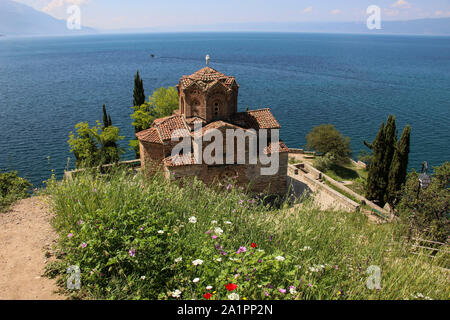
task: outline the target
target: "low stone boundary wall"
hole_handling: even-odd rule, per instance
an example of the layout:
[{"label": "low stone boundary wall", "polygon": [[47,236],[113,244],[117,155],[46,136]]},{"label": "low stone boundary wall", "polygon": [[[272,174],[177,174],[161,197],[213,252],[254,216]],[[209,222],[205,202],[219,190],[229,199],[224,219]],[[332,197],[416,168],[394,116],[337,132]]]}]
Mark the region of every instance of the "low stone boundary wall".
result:
[{"label": "low stone boundary wall", "polygon": [[[129,167],[134,168],[139,167],[141,166],[141,162],[138,158],[138,160],[132,160],[119,162],[115,164],[110,164],[104,165],[100,167],[97,167],[97,169],[101,169],[106,170],[115,166],[124,167]],[[77,169],[75,170],[69,171],[65,171],[64,174],[64,179],[71,179],[75,177],[78,174],[82,172],[86,171],[86,169]]]},{"label": "low stone boundary wall", "polygon": [[306,163],[303,163],[304,166],[306,170],[314,175],[317,179],[321,178],[326,180],[330,183],[338,188],[344,192],[352,196],[366,205],[373,209],[378,211],[383,214],[389,217],[390,215],[391,214],[384,209],[369,200],[347,187],[338,182],[332,178],[316,169],[312,166]]},{"label": "low stone boundary wall", "polygon": [[319,189],[323,191],[346,208],[351,212],[356,212],[360,211],[360,205],[354,201],[346,197],[342,194],[325,184],[310,177],[305,174],[301,174],[301,179],[299,177],[301,169],[302,171],[301,164],[296,166],[289,164],[288,167],[288,172],[292,178],[296,179],[301,182],[303,182],[302,180],[306,180],[305,183],[309,185],[312,190],[317,190]]}]

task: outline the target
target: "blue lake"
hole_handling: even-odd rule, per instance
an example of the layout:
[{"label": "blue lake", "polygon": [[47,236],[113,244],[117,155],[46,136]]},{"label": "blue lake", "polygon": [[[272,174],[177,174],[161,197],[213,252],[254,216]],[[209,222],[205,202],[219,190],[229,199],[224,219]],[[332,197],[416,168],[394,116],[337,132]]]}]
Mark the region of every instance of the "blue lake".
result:
[{"label": "blue lake", "polygon": [[421,162],[427,160],[430,166],[437,166],[450,159],[450,37],[432,37],[364,35],[255,33],[187,33],[179,34],[100,35],[90,36],[41,38],[4,38],[0,40],[0,169],[15,170],[38,186],[50,176],[52,168],[60,178],[67,165],[72,168],[74,162],[67,144],[68,134],[79,121],[88,121],[91,125],[102,118],[101,105],[106,104],[114,125],[119,126],[126,139],[121,144],[128,149],[125,159],[133,159],[134,153],[126,147],[135,134],[130,119],[134,73],[139,70],[143,78],[147,97],[158,87],[176,85],[182,75],[193,73],[205,65],[205,55],[210,54],[212,67],[226,74],[235,76],[240,85],[239,104],[240,110],[270,107],[282,126],[281,137],[289,147],[302,147],[306,143],[305,136],[314,126],[324,123],[332,123],[345,135],[350,136],[355,159],[363,147],[363,140],[373,141],[381,123],[391,114],[395,114],[400,132],[407,123],[412,126],[410,168],[420,169]]}]

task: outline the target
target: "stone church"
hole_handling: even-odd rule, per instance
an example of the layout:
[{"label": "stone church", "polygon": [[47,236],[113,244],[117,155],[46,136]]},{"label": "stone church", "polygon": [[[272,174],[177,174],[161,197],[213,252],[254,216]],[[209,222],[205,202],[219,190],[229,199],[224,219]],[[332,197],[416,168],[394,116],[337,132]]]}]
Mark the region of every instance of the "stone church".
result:
[{"label": "stone church", "polygon": [[[173,179],[185,177],[196,176],[208,185],[233,178],[237,185],[248,186],[250,191],[259,193],[282,194],[287,191],[287,181],[288,149],[284,143],[277,139],[273,142],[270,132],[280,129],[280,125],[268,108],[238,112],[238,98],[239,86],[234,77],[225,75],[211,67],[207,66],[190,75],[183,76],[177,86],[179,97],[179,109],[175,111],[173,115],[155,120],[150,128],[136,134],[139,141],[141,162],[143,169],[150,165],[159,165],[163,169],[166,176]],[[277,151],[279,163],[276,173],[268,175],[261,174],[261,169],[268,166],[267,162],[263,164],[259,159],[255,163],[248,160],[249,148],[248,138],[245,142],[245,151],[241,148],[240,152],[246,152],[245,163],[224,161],[220,163],[207,164],[203,162],[199,163],[195,159],[193,150],[173,155],[172,150],[178,142],[171,141],[175,130],[180,137],[192,139],[194,146],[195,134],[206,135],[209,129],[216,129],[222,132],[224,137],[230,129],[239,130],[247,132],[257,133],[258,146],[262,144],[260,132],[264,128],[269,133],[261,148],[258,148],[258,153],[268,157]],[[238,147],[234,146],[233,151],[233,157],[237,158]],[[204,149],[208,146],[208,142],[201,144],[200,149]],[[201,125],[200,132],[194,131],[194,127]],[[223,152],[225,157],[226,147],[224,143]],[[184,159],[176,162],[175,157]]]}]

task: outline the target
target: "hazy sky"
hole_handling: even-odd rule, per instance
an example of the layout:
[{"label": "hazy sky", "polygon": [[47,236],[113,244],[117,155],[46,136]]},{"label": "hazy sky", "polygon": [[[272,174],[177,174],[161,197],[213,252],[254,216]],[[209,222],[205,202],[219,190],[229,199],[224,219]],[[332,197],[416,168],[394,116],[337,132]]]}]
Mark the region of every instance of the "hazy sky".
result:
[{"label": "hazy sky", "polygon": [[228,0],[224,1],[212,0],[71,0],[14,0],[29,5],[60,19],[65,19],[69,15],[65,12],[69,6],[75,4],[81,7],[82,25],[103,29],[142,28],[149,27],[174,27],[186,25],[203,25],[229,23],[256,22],[285,22],[318,21],[322,22],[343,21],[366,21],[366,10],[369,5],[377,5],[382,8],[382,20],[406,20],[422,18],[429,18],[450,17],[450,0],[301,0]]}]

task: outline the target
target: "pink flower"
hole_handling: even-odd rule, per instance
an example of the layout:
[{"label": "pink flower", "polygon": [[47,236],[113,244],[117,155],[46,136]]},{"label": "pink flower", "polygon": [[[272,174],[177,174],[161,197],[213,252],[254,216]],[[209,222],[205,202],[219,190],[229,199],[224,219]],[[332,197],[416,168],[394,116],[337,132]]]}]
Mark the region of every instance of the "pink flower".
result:
[{"label": "pink flower", "polygon": [[81,246],[83,248],[84,248],[88,245],[86,243],[82,243]]},{"label": "pink flower", "polygon": [[282,288],[281,287],[278,291],[281,293],[285,294],[287,290]]},{"label": "pink flower", "polygon": [[140,231],[143,231],[144,228],[142,227],[141,226]]},{"label": "pink flower", "polygon": [[68,239],[69,238],[73,237],[73,233],[69,233],[68,235]]},{"label": "pink flower", "polygon": [[129,256],[131,257],[135,257],[135,248],[134,250],[133,248],[129,250]]},{"label": "pink flower", "polygon": [[263,293],[267,296],[269,296],[269,293],[266,291]]},{"label": "pink flower", "polygon": [[232,184],[230,184],[225,188],[228,190],[233,187]]},{"label": "pink flower", "polygon": [[80,220],[78,222],[79,225],[83,224],[83,222],[84,221]]},{"label": "pink flower", "polygon": [[236,253],[237,254],[243,253],[247,251],[246,247],[242,247],[244,246],[240,247]]},{"label": "pink flower", "polygon": [[217,235],[213,235],[212,238],[213,239],[217,239]]}]

